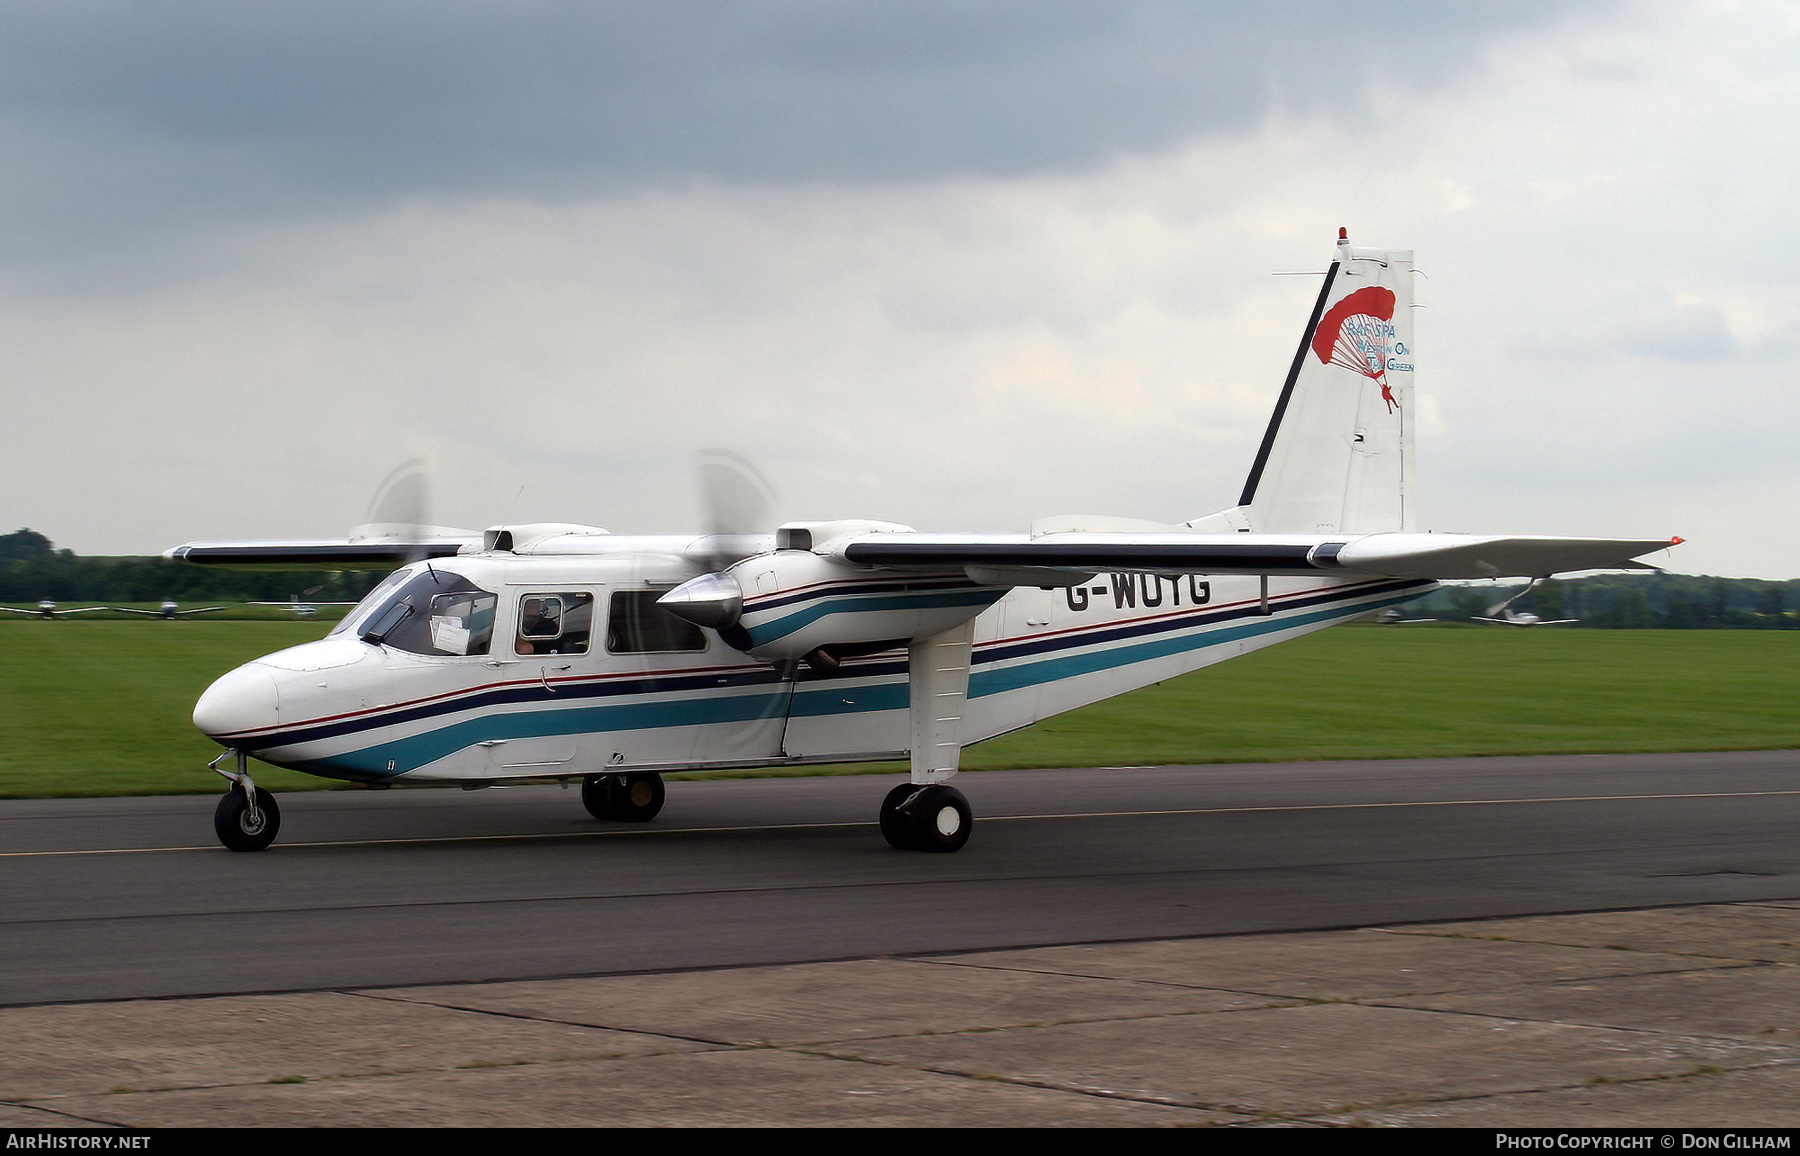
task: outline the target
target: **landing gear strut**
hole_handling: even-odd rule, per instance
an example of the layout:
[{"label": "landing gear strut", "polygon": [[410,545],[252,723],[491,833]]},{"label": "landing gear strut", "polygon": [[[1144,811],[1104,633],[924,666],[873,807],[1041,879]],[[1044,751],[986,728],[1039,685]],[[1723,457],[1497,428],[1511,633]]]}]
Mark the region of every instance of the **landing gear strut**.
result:
[{"label": "landing gear strut", "polygon": [[[281,819],[278,805],[270,792],[255,785],[247,772],[247,755],[242,751],[228,750],[208,766],[232,782],[232,786],[220,800],[214,815],[215,833],[223,846],[234,851],[261,851],[273,843],[279,831]],[[222,771],[217,764],[229,755],[236,755],[236,772]]]},{"label": "landing gear strut", "polygon": [[972,814],[966,799],[960,791],[940,784],[922,785],[907,783],[894,788],[885,798],[880,811],[881,834],[896,849],[935,852],[955,852],[968,841],[972,826]]},{"label": "landing gear strut", "polygon": [[582,784],[582,802],[594,818],[605,821],[646,822],[656,817],[664,805],[665,789],[660,773],[613,774],[585,777]]}]

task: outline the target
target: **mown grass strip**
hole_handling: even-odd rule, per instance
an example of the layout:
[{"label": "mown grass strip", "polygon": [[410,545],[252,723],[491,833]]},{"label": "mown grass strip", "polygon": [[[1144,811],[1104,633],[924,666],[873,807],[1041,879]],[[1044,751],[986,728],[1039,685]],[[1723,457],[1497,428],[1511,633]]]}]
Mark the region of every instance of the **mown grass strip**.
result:
[{"label": "mown grass strip", "polygon": [[[1059,717],[966,751],[967,769],[1479,755],[1794,748],[1800,742],[1800,631],[1599,631],[1446,626],[1380,627],[1357,625],[1329,630]],[[253,657],[322,635],[319,622],[19,621],[0,622],[0,798],[214,792],[223,784],[203,766],[219,750],[189,722],[193,702],[212,678]],[[330,785],[311,777],[261,767],[257,781],[279,791]],[[804,774],[897,769],[889,764],[809,769]]]}]

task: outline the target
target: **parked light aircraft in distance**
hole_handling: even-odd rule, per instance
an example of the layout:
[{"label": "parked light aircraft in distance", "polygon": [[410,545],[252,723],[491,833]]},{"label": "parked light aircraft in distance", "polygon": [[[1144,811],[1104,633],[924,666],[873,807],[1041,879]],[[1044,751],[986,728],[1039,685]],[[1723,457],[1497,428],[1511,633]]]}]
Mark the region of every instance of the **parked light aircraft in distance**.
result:
[{"label": "parked light aircraft in distance", "polygon": [[1498,616],[1476,616],[1471,620],[1475,621],[1522,627],[1573,624],[1579,623],[1579,619],[1544,620],[1535,614],[1527,611],[1516,611],[1508,607],[1499,610]]},{"label": "parked light aircraft in distance", "polygon": [[1442,579],[1535,576],[1594,568],[1647,568],[1635,559],[1680,541],[1432,534],[1415,528],[1411,252],[1352,248],[1342,231],[1237,506],[1177,525],[1078,515],[1038,520],[1027,533],[931,534],[880,521],[791,521],[768,533],[627,537],[572,524],[498,525],[479,535],[416,533],[330,542],[190,543],[168,553],[201,564],[397,568],[323,639],[275,653],[223,675],[197,701],[194,724],[227,749],[210,766],[232,782],[214,814],[218,838],[233,850],[262,850],[277,836],[276,800],[250,779],[248,758],[355,783],[481,786],[531,780],[581,781],[584,806],[599,820],[646,822],[664,805],[664,771],[910,758],[910,780],[890,790],[879,809],[880,830],[894,848],[954,852],[968,840],[973,815],[962,793],[949,785],[963,747],[1080,706],[1417,598]]},{"label": "parked light aircraft in distance", "polygon": [[1539,582],[1535,577],[1531,582],[1501,601],[1488,608],[1485,616],[1475,616],[1470,620],[1475,621],[1521,627],[1573,624],[1579,623],[1579,619],[1544,620],[1533,612],[1512,610],[1512,604],[1527,595]]},{"label": "parked light aircraft in distance", "polygon": [[174,620],[184,617],[225,610],[224,605],[194,608],[183,610],[174,599],[164,599],[156,611],[126,607],[110,607],[112,611],[160,618],[166,620]]},{"label": "parked light aircraft in distance", "polygon": [[288,602],[270,601],[252,601],[247,605],[279,607],[289,609],[297,618],[311,618],[317,616],[319,606],[348,606],[357,604],[353,602],[338,601],[316,602],[309,599],[303,600],[301,595],[293,595]]},{"label": "parked light aircraft in distance", "polygon": [[29,609],[10,606],[0,606],[0,610],[13,613],[48,619],[53,619],[78,614],[109,610],[109,607],[97,606],[69,609],[59,608],[54,600],[44,599],[39,601],[34,609]]}]

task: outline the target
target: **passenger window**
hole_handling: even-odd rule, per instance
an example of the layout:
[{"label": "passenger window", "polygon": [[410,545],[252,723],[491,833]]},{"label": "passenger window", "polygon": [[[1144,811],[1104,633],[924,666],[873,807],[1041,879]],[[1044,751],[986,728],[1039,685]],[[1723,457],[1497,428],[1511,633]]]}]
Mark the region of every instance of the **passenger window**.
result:
[{"label": "passenger window", "polygon": [[521,600],[518,633],[514,650],[520,655],[565,654],[587,654],[590,642],[593,595],[579,591],[525,595]]},{"label": "passenger window", "polygon": [[676,617],[656,603],[664,592],[656,590],[617,591],[611,597],[607,643],[607,649],[614,654],[702,651],[707,648],[707,640],[700,627]]}]

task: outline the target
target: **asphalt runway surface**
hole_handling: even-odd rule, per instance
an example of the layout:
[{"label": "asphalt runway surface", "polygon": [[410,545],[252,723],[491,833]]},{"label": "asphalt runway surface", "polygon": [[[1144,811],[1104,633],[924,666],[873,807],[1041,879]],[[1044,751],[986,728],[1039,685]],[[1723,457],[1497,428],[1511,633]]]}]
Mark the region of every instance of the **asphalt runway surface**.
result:
[{"label": "asphalt runway surface", "polygon": [[891,851],[878,835],[874,813],[895,776],[670,782],[664,815],[647,826],[600,824],[588,818],[574,789],[534,787],[481,791],[318,792],[284,795],[281,839],[266,853],[232,854],[213,841],[210,796],[0,802],[0,1005],[595,976],[1563,913],[1800,898],[1800,751],[988,772],[958,777],[978,819],[969,846],[953,856]]}]

